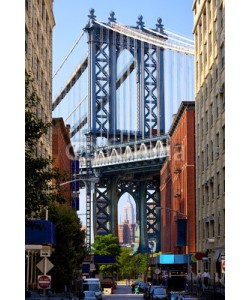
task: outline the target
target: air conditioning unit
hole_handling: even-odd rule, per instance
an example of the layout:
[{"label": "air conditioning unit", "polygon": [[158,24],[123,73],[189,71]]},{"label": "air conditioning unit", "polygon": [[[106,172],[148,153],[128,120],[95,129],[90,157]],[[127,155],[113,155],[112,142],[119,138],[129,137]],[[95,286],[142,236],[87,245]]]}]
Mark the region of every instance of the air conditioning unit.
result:
[{"label": "air conditioning unit", "polygon": [[206,240],[210,243],[214,243],[215,241],[215,239],[213,238],[209,238]]}]

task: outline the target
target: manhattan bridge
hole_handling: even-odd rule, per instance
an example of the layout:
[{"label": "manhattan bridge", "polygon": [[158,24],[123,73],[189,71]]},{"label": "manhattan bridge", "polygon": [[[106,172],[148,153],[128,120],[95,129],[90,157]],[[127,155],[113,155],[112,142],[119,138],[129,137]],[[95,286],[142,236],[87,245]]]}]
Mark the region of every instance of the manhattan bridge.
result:
[{"label": "manhattan bridge", "polygon": [[178,34],[165,30],[160,17],[157,21],[155,29],[146,26],[140,14],[135,26],[129,26],[119,23],[115,17],[115,13],[111,11],[107,22],[98,21],[94,13],[94,9],[90,9],[87,22],[79,38],[53,76],[53,80],[60,72],[64,64],[78,45],[80,40],[85,36],[87,53],[82,53],[81,62],[69,76],[67,81],[54,98],[52,105],[53,117],[63,117],[65,123],[70,125],[70,138],[80,166],[72,169],[72,182],[79,183],[84,182],[86,194],[86,241],[88,249],[96,234],[112,234],[118,237],[118,201],[123,194],[128,193],[132,196],[136,204],[136,223],[137,245],[135,251],[142,252],[147,251],[148,243],[154,241],[156,251],[160,250],[160,212],[154,208],[160,206],[160,170],[169,155],[168,131],[172,120],[172,115],[176,113],[181,101],[194,99],[193,90],[194,80],[193,76],[194,52],[193,41]]}]

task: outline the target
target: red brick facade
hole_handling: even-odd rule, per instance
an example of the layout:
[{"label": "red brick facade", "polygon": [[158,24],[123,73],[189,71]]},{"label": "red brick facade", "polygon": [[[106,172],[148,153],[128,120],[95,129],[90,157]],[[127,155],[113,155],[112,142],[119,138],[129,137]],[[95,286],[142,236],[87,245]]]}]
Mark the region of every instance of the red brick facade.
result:
[{"label": "red brick facade", "polygon": [[[74,153],[73,149],[71,145],[69,134],[69,127],[64,124],[63,118],[53,118],[52,137],[52,149],[53,167],[59,169],[62,174],[66,174],[65,182],[66,181],[70,180],[70,160],[74,157]],[[70,200],[71,196],[70,189],[70,184],[67,184],[61,187],[63,196],[67,200],[67,204],[70,205]]]},{"label": "red brick facade", "polygon": [[189,253],[194,253],[196,250],[196,235],[195,212],[195,106],[194,102],[182,102],[169,131],[170,141],[170,158],[164,165],[161,171],[161,207],[169,208],[173,211],[161,209],[162,222],[160,227],[162,228],[161,235],[161,249],[163,253],[185,254],[189,249],[185,246],[181,247],[176,247],[177,229],[175,219],[177,215],[176,211],[189,216],[189,242],[190,246]]}]

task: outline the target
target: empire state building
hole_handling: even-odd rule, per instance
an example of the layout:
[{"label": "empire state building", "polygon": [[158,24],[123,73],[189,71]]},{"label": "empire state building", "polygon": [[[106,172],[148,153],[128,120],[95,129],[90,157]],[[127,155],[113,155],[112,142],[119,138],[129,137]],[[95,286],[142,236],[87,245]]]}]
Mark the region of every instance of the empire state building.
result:
[{"label": "empire state building", "polygon": [[118,226],[118,231],[119,241],[120,245],[126,245],[131,244],[135,242],[135,214],[133,205],[131,202],[130,198],[129,198],[123,208],[123,221]]}]

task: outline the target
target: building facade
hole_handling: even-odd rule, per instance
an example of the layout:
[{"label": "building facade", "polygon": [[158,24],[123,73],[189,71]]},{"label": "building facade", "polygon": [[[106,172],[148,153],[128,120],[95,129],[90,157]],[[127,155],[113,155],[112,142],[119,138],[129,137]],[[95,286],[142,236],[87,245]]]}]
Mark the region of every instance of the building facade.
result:
[{"label": "building facade", "polygon": [[[25,74],[30,74],[34,80],[34,84],[37,94],[40,99],[40,103],[36,108],[37,117],[41,119],[44,123],[48,123],[52,121],[52,30],[55,24],[53,13],[53,0],[41,0],[33,1],[25,0]],[[37,265],[41,260],[40,251],[51,251],[53,245],[53,241],[46,241],[45,245],[41,243],[36,243],[34,246],[33,243],[28,241],[25,245],[25,283],[26,289],[37,289],[37,275],[43,273],[41,267],[38,271]],[[50,128],[47,135],[41,138],[37,146],[35,156],[40,157],[48,158],[52,159],[52,128]],[[51,225],[49,221],[45,221],[47,227]],[[30,234],[25,234],[28,239]]]},{"label": "building facade", "polygon": [[222,277],[221,266],[221,260],[225,258],[225,0],[195,0],[193,4],[194,20],[194,25],[193,32],[195,39],[195,99],[196,107],[195,122],[196,144],[196,211],[197,251],[202,252],[206,254],[202,262],[198,262],[198,268],[202,271],[207,268],[211,276],[217,279]]},{"label": "building facade", "polygon": [[[71,180],[71,162],[75,157],[73,148],[71,144],[70,137],[70,126],[64,124],[63,118],[53,118],[52,135],[52,147],[53,167],[59,169],[61,174],[64,175],[64,182]],[[62,195],[62,197],[66,200],[66,204],[70,206],[71,204],[71,188],[72,184],[65,184],[60,188]]]},{"label": "building facade", "polygon": [[[37,93],[41,101],[36,110],[37,116],[45,123],[52,122],[52,31],[55,24],[53,13],[53,1],[51,0],[30,1],[26,0],[25,3],[25,72],[32,75]],[[47,135],[42,137],[37,148],[36,155],[48,158],[52,158],[52,129],[50,128]]]},{"label": "building facade", "polygon": [[[161,209],[162,246],[161,249],[163,253],[184,254],[196,253],[196,230],[195,207],[195,119],[195,101],[182,102],[174,119],[169,131],[170,141],[170,157],[161,170],[161,184],[160,188],[161,194],[161,207],[166,209]],[[179,242],[178,233],[179,219],[187,219],[186,228],[186,242],[184,246]]]}]

